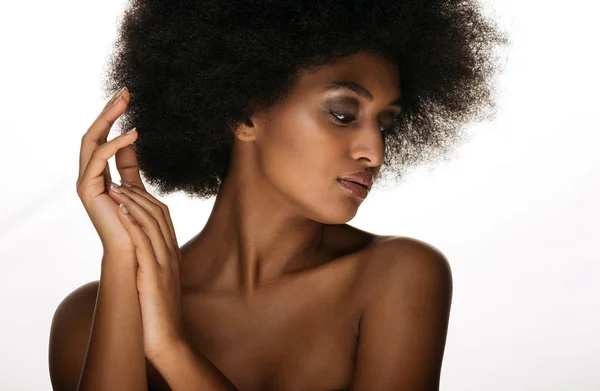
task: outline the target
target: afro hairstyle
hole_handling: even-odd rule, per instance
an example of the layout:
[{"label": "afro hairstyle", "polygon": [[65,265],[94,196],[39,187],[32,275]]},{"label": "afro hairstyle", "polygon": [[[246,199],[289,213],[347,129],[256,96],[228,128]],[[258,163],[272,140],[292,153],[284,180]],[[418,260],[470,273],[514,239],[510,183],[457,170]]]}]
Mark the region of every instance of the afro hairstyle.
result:
[{"label": "afro hairstyle", "polygon": [[509,42],[508,35],[483,13],[481,5],[473,0],[335,0],[233,0],[130,0],[121,18],[114,49],[109,58],[104,83],[105,95],[126,85],[133,97],[121,119],[121,133],[135,125],[140,135],[133,145],[142,175],[162,196],[179,190],[191,197],[206,198],[216,195],[230,168],[234,135],[231,127],[244,122],[256,113],[268,109],[281,101],[297,81],[301,71],[312,69],[366,49],[398,64],[401,77],[403,102],[401,116],[383,132],[384,156],[380,175],[398,181],[408,167],[442,158],[462,139],[461,131],[467,123],[493,117],[495,110],[495,78],[503,64],[497,50]]}]

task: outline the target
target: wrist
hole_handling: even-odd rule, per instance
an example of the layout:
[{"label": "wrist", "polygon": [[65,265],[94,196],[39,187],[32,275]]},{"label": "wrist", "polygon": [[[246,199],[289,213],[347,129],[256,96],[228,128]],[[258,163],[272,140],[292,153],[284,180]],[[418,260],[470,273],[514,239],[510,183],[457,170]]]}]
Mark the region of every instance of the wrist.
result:
[{"label": "wrist", "polygon": [[159,366],[167,369],[183,357],[189,357],[191,353],[191,347],[185,341],[179,340],[173,340],[155,351],[147,354],[149,361],[158,368]]},{"label": "wrist", "polygon": [[104,257],[117,258],[135,258],[136,256],[135,247],[130,247],[124,246],[120,247],[113,245],[111,246],[103,246],[103,253]]},{"label": "wrist", "polygon": [[152,363],[173,390],[188,390],[192,389],[196,390],[227,391],[237,391],[237,389],[231,381],[213,364],[203,355],[195,352],[191,346],[185,341],[174,342],[169,348],[164,349],[161,354],[155,357],[156,361]]},{"label": "wrist", "polygon": [[104,249],[102,259],[102,263],[126,265],[135,264],[137,265],[137,259],[135,251],[130,251],[111,249]]}]

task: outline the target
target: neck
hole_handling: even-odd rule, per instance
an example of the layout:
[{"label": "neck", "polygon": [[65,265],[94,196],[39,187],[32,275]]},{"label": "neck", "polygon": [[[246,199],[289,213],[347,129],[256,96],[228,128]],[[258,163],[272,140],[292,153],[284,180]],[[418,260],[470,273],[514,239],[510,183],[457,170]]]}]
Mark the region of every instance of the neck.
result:
[{"label": "neck", "polygon": [[238,166],[243,168],[232,170],[220,187],[214,206],[207,222],[199,237],[203,251],[201,256],[213,264],[218,285],[238,291],[243,296],[250,296],[265,282],[272,282],[290,273],[318,265],[323,259],[324,236],[326,225],[301,215],[300,206],[263,181],[252,169],[252,164]]}]

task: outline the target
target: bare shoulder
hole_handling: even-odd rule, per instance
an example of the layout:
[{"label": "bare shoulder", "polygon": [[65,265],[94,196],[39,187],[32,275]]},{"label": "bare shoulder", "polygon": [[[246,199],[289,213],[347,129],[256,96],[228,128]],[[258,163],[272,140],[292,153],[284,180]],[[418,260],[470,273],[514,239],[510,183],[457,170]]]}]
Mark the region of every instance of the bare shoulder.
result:
[{"label": "bare shoulder", "polygon": [[99,283],[97,280],[83,285],[66,296],[58,306],[52,320],[49,341],[49,350],[48,355],[50,376],[54,390],[76,389],[84,359],[94,312]]},{"label": "bare shoulder", "polygon": [[74,290],[65,297],[61,302],[57,308],[57,312],[62,311],[66,307],[71,306],[75,304],[80,305],[92,301],[95,303],[99,285],[99,280],[94,280],[83,285]]},{"label": "bare shoulder", "polygon": [[357,333],[359,339],[353,388],[358,389],[390,390],[394,389],[429,390],[439,389],[439,379],[449,319],[452,293],[452,277],[448,261],[441,251],[428,243],[409,237],[387,237],[376,239],[371,251],[361,260],[360,287],[360,311]]},{"label": "bare shoulder", "polygon": [[[436,247],[424,241],[415,238],[400,236],[378,236],[375,240],[375,250],[372,255],[377,258],[371,260],[370,264],[375,267],[399,267],[403,268],[410,267],[430,267],[446,269],[450,268],[449,263],[445,255]],[[379,262],[375,259],[381,260]]]},{"label": "bare shoulder", "polygon": [[[64,298],[58,306],[53,317],[51,331],[56,335],[60,334],[65,326],[70,326],[91,324],[99,285],[99,281],[95,280],[81,286],[70,293]],[[52,340],[49,342],[57,342]]]},{"label": "bare shoulder", "polygon": [[[93,322],[100,280],[95,280],[79,287],[67,295],[58,306],[53,317],[50,331],[48,356],[50,377],[53,390],[76,390],[85,359],[88,344]],[[161,389],[168,389],[166,383],[150,362],[146,358],[146,368],[149,386]]]},{"label": "bare shoulder", "polygon": [[438,248],[426,242],[413,238],[401,236],[376,236],[370,249],[361,259],[361,278],[363,287],[371,294],[381,294],[383,290],[388,290],[409,285],[414,286],[418,284],[423,289],[442,289],[448,296],[452,296],[452,277],[451,268],[447,258]]}]

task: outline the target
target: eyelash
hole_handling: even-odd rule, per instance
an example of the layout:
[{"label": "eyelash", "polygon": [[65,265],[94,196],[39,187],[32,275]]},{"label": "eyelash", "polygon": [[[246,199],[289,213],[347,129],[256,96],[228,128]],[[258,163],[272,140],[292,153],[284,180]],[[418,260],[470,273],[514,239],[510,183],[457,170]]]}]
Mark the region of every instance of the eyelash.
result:
[{"label": "eyelash", "polygon": [[[330,111],[330,114],[335,121],[343,125],[346,125],[356,119],[357,118],[351,115],[337,112],[333,111]],[[349,118],[347,121],[349,122],[343,122],[345,121],[339,119],[336,115],[338,115]],[[394,119],[393,123],[395,124],[398,120],[399,116]],[[382,128],[382,132],[392,127],[394,125],[390,125],[390,127],[383,129]]]}]

